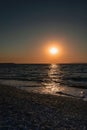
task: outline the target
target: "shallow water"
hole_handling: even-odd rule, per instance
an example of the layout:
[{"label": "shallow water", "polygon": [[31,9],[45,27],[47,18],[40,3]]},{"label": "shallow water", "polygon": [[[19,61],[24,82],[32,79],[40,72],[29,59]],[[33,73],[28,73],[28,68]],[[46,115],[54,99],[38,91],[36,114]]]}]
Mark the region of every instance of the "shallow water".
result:
[{"label": "shallow water", "polygon": [[83,97],[85,94],[85,101],[87,97],[87,64],[0,64],[0,84],[4,84],[17,87],[23,89],[27,90],[28,91],[32,91],[41,93],[45,93],[61,95],[66,96]]}]

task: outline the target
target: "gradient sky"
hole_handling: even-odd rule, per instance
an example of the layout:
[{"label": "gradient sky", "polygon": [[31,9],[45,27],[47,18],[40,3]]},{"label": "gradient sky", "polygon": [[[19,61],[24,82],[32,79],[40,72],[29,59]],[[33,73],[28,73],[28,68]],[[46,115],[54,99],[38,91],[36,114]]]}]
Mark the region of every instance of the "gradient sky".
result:
[{"label": "gradient sky", "polygon": [[[82,62],[87,62],[87,1],[85,0],[0,0],[0,62],[4,62],[25,63],[49,63],[53,62],[62,63],[70,63],[75,62],[73,63]],[[55,57],[51,56],[47,50],[50,46],[55,45],[60,49],[60,53],[56,56]]]}]

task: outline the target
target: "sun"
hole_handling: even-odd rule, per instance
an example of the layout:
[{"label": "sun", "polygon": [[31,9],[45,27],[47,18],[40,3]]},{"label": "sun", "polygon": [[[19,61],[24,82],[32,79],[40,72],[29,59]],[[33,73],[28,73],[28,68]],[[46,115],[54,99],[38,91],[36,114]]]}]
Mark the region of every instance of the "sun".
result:
[{"label": "sun", "polygon": [[55,55],[59,52],[58,48],[54,47],[53,47],[49,49],[50,54]]}]

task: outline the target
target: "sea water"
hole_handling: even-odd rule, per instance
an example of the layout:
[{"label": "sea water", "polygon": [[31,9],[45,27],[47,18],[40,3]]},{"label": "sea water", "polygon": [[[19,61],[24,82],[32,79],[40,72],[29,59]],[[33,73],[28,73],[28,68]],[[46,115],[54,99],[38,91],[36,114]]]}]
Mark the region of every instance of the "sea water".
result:
[{"label": "sea water", "polygon": [[21,89],[24,89],[30,92],[31,91],[39,93],[50,94],[55,95],[53,94],[64,96],[71,96],[77,98],[84,98],[85,101],[87,98],[87,64],[0,64],[0,84],[2,84],[17,87]]}]

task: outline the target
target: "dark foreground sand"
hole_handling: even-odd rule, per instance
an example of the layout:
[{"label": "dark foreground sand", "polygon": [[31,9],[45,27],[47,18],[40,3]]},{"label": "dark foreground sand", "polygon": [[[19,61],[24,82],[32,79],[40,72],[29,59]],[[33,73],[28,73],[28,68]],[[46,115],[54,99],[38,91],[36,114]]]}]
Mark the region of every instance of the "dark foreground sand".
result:
[{"label": "dark foreground sand", "polygon": [[1,84],[0,89],[0,130],[87,130],[87,102],[85,102],[80,99],[76,99],[72,98],[62,97],[47,95],[36,94],[32,93],[28,93],[22,90],[19,90],[13,87],[6,86],[2,86]]}]

